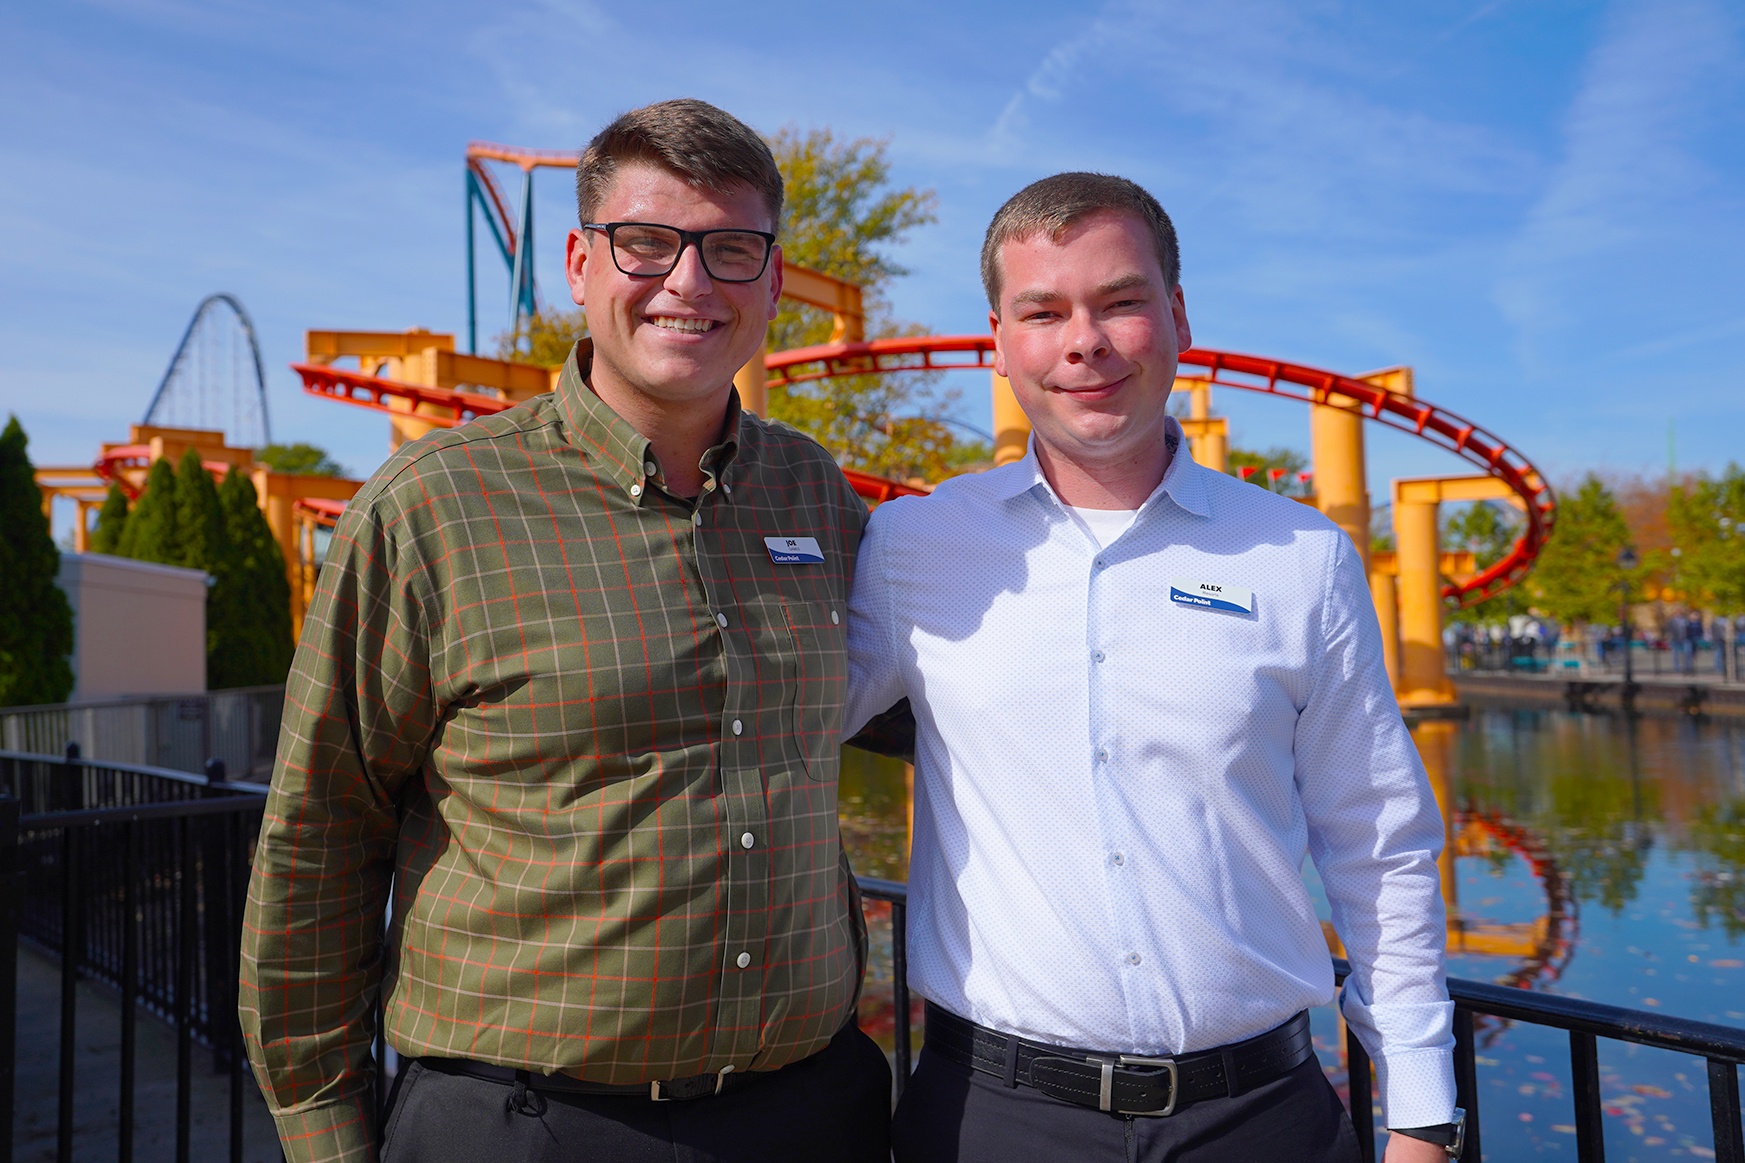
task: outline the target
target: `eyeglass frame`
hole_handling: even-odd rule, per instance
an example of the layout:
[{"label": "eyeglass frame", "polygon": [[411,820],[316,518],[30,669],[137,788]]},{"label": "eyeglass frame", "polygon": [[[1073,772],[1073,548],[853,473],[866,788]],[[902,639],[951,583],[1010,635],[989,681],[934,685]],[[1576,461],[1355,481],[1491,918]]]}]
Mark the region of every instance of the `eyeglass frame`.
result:
[{"label": "eyeglass frame", "polygon": [[[777,235],[772,232],[737,227],[717,228],[700,231],[690,231],[660,223],[633,221],[620,221],[607,223],[582,223],[580,228],[585,231],[601,232],[606,236],[615,267],[620,272],[631,278],[663,278],[671,274],[680,262],[687,247],[695,249],[705,273],[714,281],[732,284],[745,284],[755,282],[767,273],[770,259],[776,244]],[[616,254],[615,235],[617,228],[628,226],[651,227],[671,231],[679,236],[680,244],[669,267],[659,272],[632,272],[624,270]],[[701,241],[710,234],[733,233],[754,235],[765,239],[766,245],[763,263],[757,274],[745,279],[730,279],[717,276],[709,266]]]}]

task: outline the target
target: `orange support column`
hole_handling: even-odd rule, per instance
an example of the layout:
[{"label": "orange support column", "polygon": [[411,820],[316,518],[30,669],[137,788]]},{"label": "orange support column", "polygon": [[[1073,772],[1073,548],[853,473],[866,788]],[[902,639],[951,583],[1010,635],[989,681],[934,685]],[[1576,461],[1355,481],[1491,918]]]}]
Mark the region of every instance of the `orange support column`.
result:
[{"label": "orange support column", "polygon": [[1191,455],[1196,463],[1219,472],[1228,472],[1228,418],[1210,416],[1210,383],[1202,379],[1180,378],[1175,381],[1175,392],[1187,391],[1190,398],[1189,417],[1181,424],[1189,438]]},{"label": "orange support column", "polygon": [[1030,420],[1019,405],[1007,378],[991,372],[991,389],[993,424],[995,436],[994,449],[994,462],[996,466],[1017,461],[1025,455],[1031,430]]},{"label": "orange support column", "polygon": [[767,367],[766,369],[767,339],[734,376],[734,384],[738,391],[743,409],[763,418],[768,418]]},{"label": "orange support column", "polygon": [[1398,694],[1402,708],[1447,704],[1455,701],[1453,690],[1446,676],[1441,636],[1442,610],[1438,525],[1439,505],[1436,500],[1415,499],[1403,494],[1396,482],[1392,513],[1397,545],[1400,658]]},{"label": "orange support column", "polygon": [[1391,688],[1398,691],[1400,684],[1400,654],[1398,592],[1394,555],[1372,554],[1368,578],[1382,639],[1384,662]]},{"label": "orange support column", "polygon": [[1326,405],[1311,405],[1311,450],[1317,505],[1320,511],[1348,534],[1368,571],[1370,507],[1367,490],[1363,422],[1360,403],[1345,396],[1330,394]]}]

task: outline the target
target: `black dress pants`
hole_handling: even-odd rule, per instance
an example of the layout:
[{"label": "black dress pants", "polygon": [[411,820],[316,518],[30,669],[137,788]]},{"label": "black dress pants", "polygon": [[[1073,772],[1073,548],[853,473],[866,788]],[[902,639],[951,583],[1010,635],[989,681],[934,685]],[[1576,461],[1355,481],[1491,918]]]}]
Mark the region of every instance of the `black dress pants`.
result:
[{"label": "black dress pants", "polygon": [[1119,1116],[1058,1100],[1027,1086],[1008,1088],[999,1080],[924,1050],[897,1110],[893,1132],[896,1163],[1058,1163],[1063,1160],[1088,1163],[1359,1163],[1356,1135],[1341,1103],[1313,1057],[1283,1077],[1238,1096],[1205,1100],[1164,1118]]},{"label": "black dress pants", "polygon": [[883,1052],[851,1022],[818,1054],[722,1094],[686,1101],[655,1102],[646,1097],[578,1095],[539,1090],[537,1074],[530,1088],[545,1101],[522,1105],[538,1114],[510,1110],[512,1084],[442,1073],[411,1063],[399,1081],[385,1123],[381,1163],[811,1163],[889,1163],[890,1070]]}]

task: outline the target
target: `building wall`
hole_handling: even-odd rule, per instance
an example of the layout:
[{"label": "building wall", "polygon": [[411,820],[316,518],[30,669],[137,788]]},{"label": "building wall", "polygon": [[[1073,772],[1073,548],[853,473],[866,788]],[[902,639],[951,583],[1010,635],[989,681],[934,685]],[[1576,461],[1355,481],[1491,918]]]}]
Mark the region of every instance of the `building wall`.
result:
[{"label": "building wall", "polygon": [[206,624],[207,575],[203,571],[161,565],[106,555],[63,553],[58,581],[73,608],[75,635],[73,662],[76,684],[70,700],[75,702],[124,696],[197,693],[206,690]]}]

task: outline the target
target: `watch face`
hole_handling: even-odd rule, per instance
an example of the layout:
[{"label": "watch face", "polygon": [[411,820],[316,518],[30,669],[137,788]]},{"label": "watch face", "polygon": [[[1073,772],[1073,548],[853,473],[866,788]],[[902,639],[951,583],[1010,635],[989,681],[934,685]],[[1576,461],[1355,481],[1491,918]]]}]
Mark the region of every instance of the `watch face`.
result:
[{"label": "watch face", "polygon": [[1466,1113],[1464,1109],[1456,1107],[1454,1111],[1453,1130],[1453,1141],[1445,1147],[1450,1159],[1459,1159],[1463,1151],[1464,1145],[1464,1136],[1466,1125]]}]

